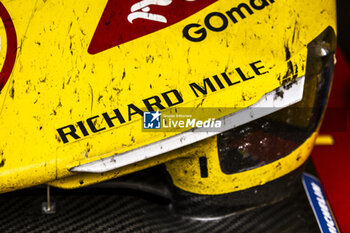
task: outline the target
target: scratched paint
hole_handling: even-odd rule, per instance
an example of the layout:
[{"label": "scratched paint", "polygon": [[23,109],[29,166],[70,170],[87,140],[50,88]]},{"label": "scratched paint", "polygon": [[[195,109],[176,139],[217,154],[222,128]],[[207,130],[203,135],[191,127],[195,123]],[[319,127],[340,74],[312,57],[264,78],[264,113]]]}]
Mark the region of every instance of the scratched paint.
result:
[{"label": "scratched paint", "polygon": [[[305,72],[306,50],[304,46],[329,25],[335,27],[334,2],[325,0],[313,2],[279,0],[237,23],[231,23],[221,32],[209,31],[207,38],[200,42],[191,42],[183,37],[183,30],[186,25],[196,22],[203,24],[205,17],[212,12],[224,12],[238,5],[228,0],[219,0],[193,15],[163,29],[95,54],[89,54],[88,49],[97,26],[105,8],[107,0],[68,1],[15,0],[2,2],[13,20],[17,36],[17,55],[12,74],[0,94],[0,147],[4,164],[0,169],[0,192],[47,182],[74,175],[68,170],[72,167],[133,149],[174,135],[180,132],[157,133],[141,131],[141,116],[136,115],[125,125],[118,124],[113,129],[94,133],[88,128],[89,136],[83,137],[83,132],[79,132],[80,139],[64,143],[57,132],[58,128],[72,124],[77,127],[76,123],[106,113],[112,115],[114,109],[121,109],[123,115],[127,115],[128,105],[133,104],[145,110],[143,100],[174,89],[178,90],[185,101],[176,107],[246,107],[256,102],[264,94],[280,86],[279,76],[293,79],[298,66],[298,76],[303,76]],[[188,85],[195,82],[203,85],[203,79],[225,72],[231,75],[237,75],[236,68],[249,69],[249,64],[261,59],[269,73],[262,78],[257,78],[238,86],[234,86],[196,97]],[[106,122],[100,117],[91,121],[96,130],[107,126]],[[288,46],[294,73],[286,60],[285,45]],[[220,22],[217,18],[213,18],[213,25]],[[294,38],[294,42],[286,42],[287,38]],[[250,70],[246,75],[254,75]],[[248,0],[239,1],[249,4]],[[0,35],[3,44],[4,35]],[[84,184],[92,182],[84,180]]]}]

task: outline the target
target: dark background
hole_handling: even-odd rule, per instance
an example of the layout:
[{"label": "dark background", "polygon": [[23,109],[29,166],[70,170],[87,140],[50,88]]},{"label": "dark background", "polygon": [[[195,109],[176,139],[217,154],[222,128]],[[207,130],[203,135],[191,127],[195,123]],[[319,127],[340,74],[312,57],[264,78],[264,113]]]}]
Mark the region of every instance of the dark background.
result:
[{"label": "dark background", "polygon": [[348,61],[350,60],[350,1],[348,0],[337,0],[338,14],[337,21],[338,19],[338,42],[340,47],[343,51]]},{"label": "dark background", "polygon": [[[335,69],[331,93],[324,121],[320,133],[323,135],[332,135],[335,144],[327,146],[317,146],[313,149],[312,156],[312,160],[322,184],[331,207],[342,233],[350,233],[350,210],[350,171],[349,166],[350,162],[349,151],[350,127],[350,45],[350,0],[337,0],[338,19],[338,36],[337,63]],[[333,128],[334,124],[327,124],[333,121],[337,124],[345,122],[345,130],[338,131]],[[326,114],[331,113],[336,109],[342,110],[343,114],[338,114],[334,117]]]}]

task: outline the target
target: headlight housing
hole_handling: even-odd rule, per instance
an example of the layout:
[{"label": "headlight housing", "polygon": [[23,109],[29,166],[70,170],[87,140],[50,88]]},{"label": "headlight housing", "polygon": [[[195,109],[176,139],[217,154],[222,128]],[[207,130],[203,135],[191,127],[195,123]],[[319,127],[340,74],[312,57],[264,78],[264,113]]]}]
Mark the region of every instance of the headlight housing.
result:
[{"label": "headlight housing", "polygon": [[[336,38],[334,30],[330,26],[307,46],[308,52],[303,100],[298,103],[252,122],[218,135],[216,141],[206,141],[210,146],[203,145],[202,153],[193,155],[209,174],[201,179],[190,179],[183,182],[178,180],[179,176],[175,175],[175,171],[180,172],[180,162],[185,165],[186,161],[174,162],[166,165],[176,187],[173,188],[174,200],[174,209],[182,214],[200,217],[216,216],[251,208],[260,205],[277,201],[292,193],[295,185],[299,181],[303,166],[311,151],[323,116],[329,94],[335,61]],[[288,89],[294,81],[285,83],[283,89]],[[283,98],[283,92],[277,93],[276,98]],[[186,163],[194,163],[194,159],[188,159]],[[208,186],[208,179],[212,180],[211,186]],[[290,69],[295,69],[292,64],[289,64]],[[219,165],[210,165],[216,161]]]}]

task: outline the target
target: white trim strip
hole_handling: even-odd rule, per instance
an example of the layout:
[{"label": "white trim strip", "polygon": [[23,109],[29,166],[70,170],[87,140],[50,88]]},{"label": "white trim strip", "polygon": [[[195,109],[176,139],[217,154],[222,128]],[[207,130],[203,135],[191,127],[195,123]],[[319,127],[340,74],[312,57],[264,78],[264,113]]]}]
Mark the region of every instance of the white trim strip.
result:
[{"label": "white trim strip", "polygon": [[[210,132],[203,132],[203,128],[196,128],[186,131],[174,136],[119,154],[85,164],[74,167],[70,171],[75,172],[103,173],[154,157],[159,155],[194,143],[242,125],[272,113],[289,106],[302,100],[305,80],[305,76],[299,78],[292,84],[288,84],[288,88],[282,86],[266,94],[256,103],[246,108],[221,118],[222,125],[220,131]],[[279,97],[278,93],[282,93],[283,90],[283,97]]]}]

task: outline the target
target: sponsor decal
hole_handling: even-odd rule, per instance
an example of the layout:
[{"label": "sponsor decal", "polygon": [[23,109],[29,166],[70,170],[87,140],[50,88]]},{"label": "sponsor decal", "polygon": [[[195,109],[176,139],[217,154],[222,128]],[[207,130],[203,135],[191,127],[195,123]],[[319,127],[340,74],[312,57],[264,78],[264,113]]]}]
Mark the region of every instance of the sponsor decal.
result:
[{"label": "sponsor decal", "polygon": [[[198,24],[198,22],[190,24],[184,27],[183,32],[183,36],[190,41],[195,42],[199,42],[204,40],[207,36],[207,31],[218,32],[224,31],[228,27],[229,23],[236,24],[247,17],[253,15],[257,11],[263,10],[266,7],[275,2],[275,0],[250,0],[249,4],[241,3],[224,12],[212,12],[207,15],[202,22],[202,24]],[[213,23],[214,20],[220,22]]]},{"label": "sponsor decal", "polygon": [[[123,108],[117,108],[99,115],[93,116],[87,119],[56,129],[59,137],[64,144],[70,142],[119,126],[136,119],[144,116],[144,111],[153,112],[160,110],[164,110],[181,104],[189,100],[184,99],[180,89],[172,89],[156,95],[140,100],[141,105],[133,103],[129,103]],[[268,73],[267,69],[261,60],[253,62],[246,65],[250,68],[235,67],[235,72],[229,74],[225,71],[219,74],[203,78],[202,82],[197,82],[189,83],[186,88],[189,88],[192,92],[192,98],[198,98],[233,86],[240,85],[251,80],[262,77]],[[192,128],[193,126],[198,127],[197,123],[200,125],[201,123],[191,121],[187,124],[187,119],[184,124]],[[179,123],[171,122],[170,124],[171,119],[162,126],[174,125]],[[211,122],[216,122],[209,116],[206,120],[211,119]],[[207,126],[203,120],[202,124]],[[219,123],[209,123],[214,125]],[[198,116],[193,117],[198,118]]]},{"label": "sponsor decal", "polygon": [[317,178],[307,174],[303,174],[302,181],[310,203],[317,220],[319,226],[322,233],[339,233],[338,227],[334,218],[326,197],[320,182]]},{"label": "sponsor decal", "polygon": [[0,1],[0,16],[1,20],[0,25],[0,66],[1,70],[0,75],[0,92],[7,82],[12,72],[13,67],[15,62],[17,51],[17,38],[15,28],[12,20],[9,14],[4,5]]},{"label": "sponsor decal", "polygon": [[[109,0],[105,8],[92,39],[88,51],[91,54],[95,54],[162,29],[172,25],[190,16],[217,1],[218,0],[147,0],[135,1]],[[208,31],[216,32],[220,32],[226,29],[230,23],[235,24],[252,15],[257,11],[263,10],[266,7],[275,2],[275,0],[250,0],[249,3],[239,3],[224,12],[211,12],[200,22],[191,23],[184,27],[182,33],[184,38],[192,42],[199,42],[204,40],[207,36]]]},{"label": "sponsor decal", "polygon": [[117,0],[109,0],[105,8],[92,39],[88,51],[91,54],[95,54],[108,49],[119,45],[154,32],[174,24],[190,16],[213,3],[217,1],[215,0],[148,0],[133,0],[129,1]]}]

